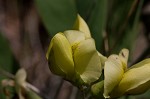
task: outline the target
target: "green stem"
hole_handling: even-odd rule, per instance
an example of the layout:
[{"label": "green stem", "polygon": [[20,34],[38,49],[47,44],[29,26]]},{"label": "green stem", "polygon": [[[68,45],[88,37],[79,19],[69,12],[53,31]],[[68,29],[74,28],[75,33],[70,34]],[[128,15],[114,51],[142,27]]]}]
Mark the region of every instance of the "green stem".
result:
[{"label": "green stem", "polygon": [[129,99],[129,96],[127,95],[126,94],[125,99]]},{"label": "green stem", "polygon": [[80,91],[82,92],[82,99],[85,99],[85,91],[84,90]]},{"label": "green stem", "polygon": [[15,78],[14,75],[8,72],[7,72],[4,70],[0,68],[0,74],[11,79],[14,79]]},{"label": "green stem", "polygon": [[83,88],[86,86],[81,86],[80,89],[82,95],[82,99],[87,99],[85,98],[86,96],[85,89],[87,88]]}]

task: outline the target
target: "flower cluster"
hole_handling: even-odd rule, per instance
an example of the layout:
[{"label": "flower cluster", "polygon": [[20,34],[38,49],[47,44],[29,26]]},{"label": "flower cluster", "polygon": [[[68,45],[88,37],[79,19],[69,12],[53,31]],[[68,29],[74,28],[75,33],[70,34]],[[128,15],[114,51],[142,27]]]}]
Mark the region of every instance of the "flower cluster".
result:
[{"label": "flower cluster", "polygon": [[127,64],[128,60],[129,52],[127,49],[122,49],[119,54],[120,55],[114,55],[116,54],[111,55],[107,58],[101,54],[96,50],[95,43],[94,39],[91,36],[90,31],[87,25],[83,19],[78,15],[74,26],[74,30],[69,30],[62,32],[57,33],[52,39],[46,55],[49,65],[50,70],[55,74],[60,76],[69,81],[75,85],[80,86],[84,85],[88,85],[96,81],[100,78],[102,71],[103,68],[104,70],[104,80],[92,85],[91,90],[94,93],[98,94],[103,93],[104,98],[112,98],[121,96],[125,94],[139,94],[144,92],[150,88],[150,58],[146,59],[141,62],[134,65],[129,68],[127,68]]}]

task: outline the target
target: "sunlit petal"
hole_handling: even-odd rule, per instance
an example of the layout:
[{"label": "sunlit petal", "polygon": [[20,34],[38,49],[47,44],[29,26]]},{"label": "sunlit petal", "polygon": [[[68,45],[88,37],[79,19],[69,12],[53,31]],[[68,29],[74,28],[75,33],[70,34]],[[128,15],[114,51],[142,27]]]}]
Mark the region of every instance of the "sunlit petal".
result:
[{"label": "sunlit petal", "polygon": [[107,59],[108,58],[102,55],[102,54],[97,51],[98,54],[100,58],[102,67],[104,67],[105,62]]},{"label": "sunlit petal", "polygon": [[64,34],[69,42],[71,46],[75,44],[76,43],[78,43],[84,40],[85,40],[85,38],[84,33],[79,31],[73,30],[68,30],[64,32]]},{"label": "sunlit petal", "polygon": [[89,39],[85,40],[79,43],[77,47],[74,51],[74,55],[75,69],[77,73],[81,75],[82,80],[86,83],[90,83],[96,80],[100,77],[101,73],[101,64],[98,54],[96,50],[95,43],[93,39]]}]

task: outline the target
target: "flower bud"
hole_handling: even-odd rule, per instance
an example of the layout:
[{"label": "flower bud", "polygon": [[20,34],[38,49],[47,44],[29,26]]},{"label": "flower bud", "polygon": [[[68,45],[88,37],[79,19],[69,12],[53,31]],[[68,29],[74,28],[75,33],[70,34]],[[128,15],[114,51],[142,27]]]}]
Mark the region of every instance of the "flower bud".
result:
[{"label": "flower bud", "polygon": [[[82,18],[78,15],[77,20],[78,24],[76,24],[76,29],[78,30],[69,30],[65,31],[62,33],[57,33],[52,39],[48,50],[46,56],[48,60],[50,69],[53,73],[61,76],[68,80],[73,82],[74,83],[78,82],[80,84],[89,84],[95,81],[100,78],[101,72],[101,60],[100,56],[99,56],[95,46],[95,42],[93,38],[91,38],[90,32],[88,27],[87,25]],[[103,56],[100,53],[101,57]]]}]

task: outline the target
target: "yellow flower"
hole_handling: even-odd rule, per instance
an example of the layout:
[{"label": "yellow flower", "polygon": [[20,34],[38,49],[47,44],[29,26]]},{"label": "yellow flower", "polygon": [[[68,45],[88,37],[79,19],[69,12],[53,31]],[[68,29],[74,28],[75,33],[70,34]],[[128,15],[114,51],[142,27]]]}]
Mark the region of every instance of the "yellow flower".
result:
[{"label": "yellow flower", "polygon": [[120,53],[119,55],[112,55],[107,58],[109,59],[105,62],[104,71],[104,96],[105,98],[118,97],[124,94],[139,94],[144,92],[150,88],[150,58],[148,59],[146,59],[141,62],[134,65],[129,68],[127,68],[127,63],[129,51],[127,49],[123,49]]},{"label": "yellow flower", "polygon": [[70,30],[64,31],[62,34],[61,32],[56,34],[52,39],[48,50],[46,55],[48,60],[50,69],[53,73],[61,76],[68,80],[72,81],[76,82],[75,81],[88,84],[95,81],[100,77],[101,73],[101,57],[104,61],[105,59],[105,57],[100,54],[100,56],[98,53],[95,46],[95,42],[93,38],[91,38],[91,37],[88,26],[87,25],[82,18],[78,15],[77,19],[78,23],[75,23],[76,29],[77,30]]}]

